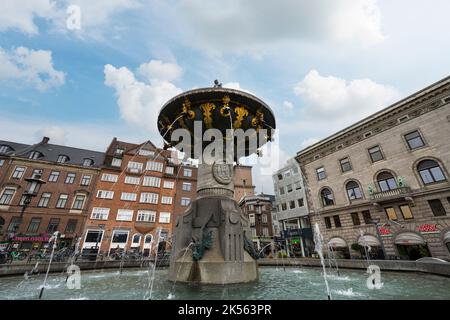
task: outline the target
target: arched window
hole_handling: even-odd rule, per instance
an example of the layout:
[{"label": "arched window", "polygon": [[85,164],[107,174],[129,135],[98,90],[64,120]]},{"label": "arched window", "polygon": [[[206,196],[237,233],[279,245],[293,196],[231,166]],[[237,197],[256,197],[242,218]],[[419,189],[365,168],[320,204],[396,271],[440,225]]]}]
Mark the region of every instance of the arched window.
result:
[{"label": "arched window", "polygon": [[150,245],[153,239],[153,236],[151,234],[147,234],[146,236],[145,234],[144,244],[146,245]]},{"label": "arched window", "polygon": [[134,234],[132,240],[132,246],[135,247],[140,245],[141,241],[141,234]]},{"label": "arched window", "polygon": [[330,189],[326,188],[324,188],[321,192],[321,196],[322,202],[324,206],[334,205],[334,198],[332,193]]},{"label": "arched window", "polygon": [[29,155],[29,159],[38,159],[44,156],[43,155],[41,152],[37,151],[32,151]]},{"label": "arched window", "polygon": [[66,155],[59,155],[57,159],[57,162],[60,163],[64,163],[70,160],[68,156]]},{"label": "arched window", "polygon": [[347,193],[349,200],[361,199],[362,197],[362,193],[358,183],[354,181],[351,181],[347,183],[346,186]]},{"label": "arched window", "polygon": [[394,177],[390,172],[385,171],[380,173],[379,173],[377,177],[377,182],[381,192],[383,192],[396,189],[398,188],[397,183]]},{"label": "arched window", "polygon": [[93,165],[94,163],[94,161],[92,159],[86,158],[84,159],[83,160],[83,166],[89,167]]},{"label": "arched window", "polygon": [[0,154],[5,154],[11,151],[13,151],[15,150],[8,145],[0,145]]},{"label": "arched window", "polygon": [[432,160],[423,160],[417,165],[417,169],[419,173],[424,184],[429,184],[437,182],[445,181],[446,179],[444,174],[441,168],[437,162]]}]

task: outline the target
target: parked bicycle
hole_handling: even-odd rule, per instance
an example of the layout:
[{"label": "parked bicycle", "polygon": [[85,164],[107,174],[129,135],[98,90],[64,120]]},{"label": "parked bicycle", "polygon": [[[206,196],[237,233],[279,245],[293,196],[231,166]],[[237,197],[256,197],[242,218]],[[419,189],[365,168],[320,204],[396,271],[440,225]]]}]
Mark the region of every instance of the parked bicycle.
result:
[{"label": "parked bicycle", "polygon": [[25,252],[16,251],[12,251],[8,253],[7,254],[7,261],[8,263],[12,263],[14,261],[24,261],[22,260],[26,259],[27,255]]}]

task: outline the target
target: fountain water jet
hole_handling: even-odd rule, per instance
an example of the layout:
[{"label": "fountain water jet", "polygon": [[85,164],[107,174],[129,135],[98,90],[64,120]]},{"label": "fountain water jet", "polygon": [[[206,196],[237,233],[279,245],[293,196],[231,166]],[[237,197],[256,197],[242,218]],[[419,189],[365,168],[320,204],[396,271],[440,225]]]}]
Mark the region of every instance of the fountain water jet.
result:
[{"label": "fountain water jet", "polygon": [[319,225],[317,222],[315,225],[314,239],[315,245],[315,250],[319,255],[322,266],[323,272],[324,282],[325,282],[328,300],[331,300],[331,295],[329,286],[327,278],[325,263],[324,259],[322,246],[323,242],[323,237],[320,231]]}]

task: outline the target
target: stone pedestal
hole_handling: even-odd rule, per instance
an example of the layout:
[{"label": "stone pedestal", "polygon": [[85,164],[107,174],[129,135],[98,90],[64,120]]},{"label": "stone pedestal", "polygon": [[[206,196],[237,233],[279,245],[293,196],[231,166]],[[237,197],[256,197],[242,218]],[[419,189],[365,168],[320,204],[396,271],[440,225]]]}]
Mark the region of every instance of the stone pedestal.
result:
[{"label": "stone pedestal", "polygon": [[244,216],[233,197],[233,166],[224,164],[218,165],[200,164],[199,169],[197,199],[192,202],[184,214],[178,218],[175,224],[169,274],[169,280],[179,282],[189,282],[209,284],[225,284],[251,282],[258,279],[258,272],[256,260],[246,251],[251,236],[248,219]]}]

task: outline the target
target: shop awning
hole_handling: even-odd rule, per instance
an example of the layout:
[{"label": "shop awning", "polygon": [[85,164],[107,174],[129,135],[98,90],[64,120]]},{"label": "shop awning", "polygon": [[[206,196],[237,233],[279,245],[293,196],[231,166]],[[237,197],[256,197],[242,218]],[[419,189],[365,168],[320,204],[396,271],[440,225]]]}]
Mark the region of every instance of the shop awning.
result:
[{"label": "shop awning", "polygon": [[446,243],[450,242],[450,231],[447,231],[444,236],[444,243]]},{"label": "shop awning", "polygon": [[363,235],[365,236],[361,236],[358,240],[358,244],[362,246],[380,246],[380,242],[379,241],[375,236],[369,235]]},{"label": "shop awning", "polygon": [[335,248],[346,248],[348,247],[346,241],[340,238],[333,238],[328,242],[328,246]]},{"label": "shop awning", "polygon": [[395,244],[406,245],[414,245],[425,244],[425,242],[423,238],[419,235],[415,233],[411,232],[405,232],[398,235],[397,236],[394,240]]}]

